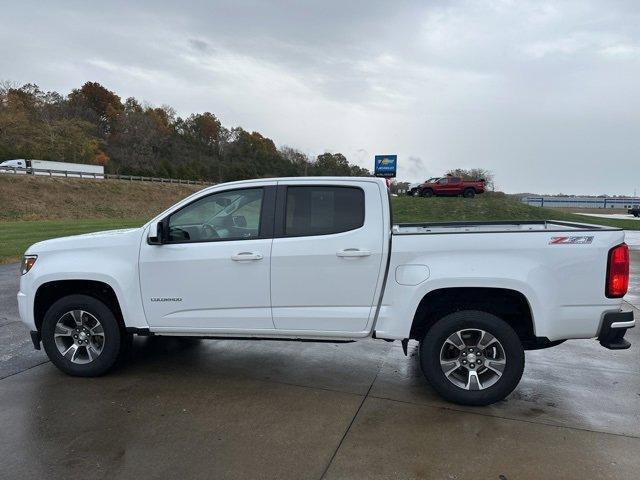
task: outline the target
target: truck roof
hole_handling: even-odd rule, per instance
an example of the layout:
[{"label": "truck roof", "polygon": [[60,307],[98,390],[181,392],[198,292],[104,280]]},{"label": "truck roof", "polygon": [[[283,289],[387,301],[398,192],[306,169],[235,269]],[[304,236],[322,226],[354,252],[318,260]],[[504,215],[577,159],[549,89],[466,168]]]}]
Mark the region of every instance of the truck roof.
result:
[{"label": "truck roof", "polygon": [[218,187],[224,185],[229,185],[253,183],[262,183],[278,181],[338,181],[351,182],[356,181],[380,183],[386,186],[385,178],[373,177],[339,176],[301,176],[299,177],[279,177],[267,178],[251,179],[219,183],[213,186]]}]

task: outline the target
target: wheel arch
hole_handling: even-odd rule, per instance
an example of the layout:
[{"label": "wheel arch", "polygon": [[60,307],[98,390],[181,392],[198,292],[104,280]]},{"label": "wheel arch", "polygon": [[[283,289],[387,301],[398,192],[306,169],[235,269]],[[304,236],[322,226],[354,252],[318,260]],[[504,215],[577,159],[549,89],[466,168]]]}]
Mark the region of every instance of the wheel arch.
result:
[{"label": "wheel arch", "polygon": [[105,303],[115,316],[121,328],[124,332],[125,326],[124,317],[122,312],[121,303],[115,290],[112,286],[103,281],[83,279],[65,279],[63,280],[54,280],[43,283],[37,289],[34,299],[33,311],[34,315],[34,321],[38,332],[41,332],[42,323],[45,315],[50,306],[58,300],[67,296],[77,294],[90,296]]},{"label": "wheel arch", "polygon": [[523,293],[513,289],[492,287],[451,287],[432,290],[423,296],[415,311],[410,331],[410,339],[420,340],[438,320],[451,313],[464,310],[478,310],[493,314],[503,319],[516,331],[525,348],[540,348],[540,339],[535,336],[535,329],[532,309],[529,301]]}]

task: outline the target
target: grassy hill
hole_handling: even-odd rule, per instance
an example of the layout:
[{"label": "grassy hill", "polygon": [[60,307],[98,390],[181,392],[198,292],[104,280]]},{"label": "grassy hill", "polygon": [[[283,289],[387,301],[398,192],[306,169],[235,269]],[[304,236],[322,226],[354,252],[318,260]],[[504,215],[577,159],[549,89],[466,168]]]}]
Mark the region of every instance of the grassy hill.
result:
[{"label": "grassy hill", "polygon": [[181,199],[203,188],[201,185],[186,185],[133,182],[121,180],[91,180],[39,177],[9,174],[0,174],[0,221],[21,220],[48,220],[142,218],[152,217]]},{"label": "grassy hill", "polygon": [[612,226],[629,230],[640,230],[640,221],[611,219],[580,215],[556,209],[535,207],[527,205],[514,198],[498,193],[489,193],[470,199],[459,197],[420,198],[406,197],[394,197],[393,202],[394,223],[425,222],[467,221],[536,220],[556,220]]},{"label": "grassy hill", "polygon": [[[104,181],[0,175],[0,263],[17,261],[29,245],[43,239],[110,229],[138,226],[179,200],[202,188],[198,186],[156,184],[110,180]],[[609,225],[627,229],[640,229],[640,222],[632,220],[613,220],[582,216],[551,209],[532,207],[501,194],[484,194],[473,199],[455,198],[428,198],[393,197],[394,222],[482,221],[499,220],[560,220]]]}]

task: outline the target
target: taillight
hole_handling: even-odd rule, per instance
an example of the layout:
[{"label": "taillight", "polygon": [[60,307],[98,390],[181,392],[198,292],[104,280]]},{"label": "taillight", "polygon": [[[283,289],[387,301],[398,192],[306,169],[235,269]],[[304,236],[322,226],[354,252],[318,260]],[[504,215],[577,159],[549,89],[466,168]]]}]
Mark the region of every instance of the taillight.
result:
[{"label": "taillight", "polygon": [[606,296],[609,298],[622,298],[627,292],[629,281],[629,251],[627,245],[624,243],[611,249],[608,256],[606,288]]}]

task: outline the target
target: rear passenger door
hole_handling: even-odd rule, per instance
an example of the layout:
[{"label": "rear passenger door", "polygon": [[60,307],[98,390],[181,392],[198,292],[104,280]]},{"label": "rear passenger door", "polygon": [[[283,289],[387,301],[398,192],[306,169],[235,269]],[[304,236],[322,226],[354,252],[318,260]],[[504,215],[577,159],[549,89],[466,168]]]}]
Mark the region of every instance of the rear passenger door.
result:
[{"label": "rear passenger door", "polygon": [[377,183],[363,182],[347,186],[343,182],[299,181],[279,182],[276,204],[276,221],[271,256],[271,299],[273,320],[276,328],[281,330],[318,331],[328,336],[332,332],[363,332],[370,317],[382,261],[384,227],[381,212],[381,193]]},{"label": "rear passenger door", "polygon": [[462,179],[459,177],[449,177],[448,180],[446,188],[447,194],[453,195],[457,195],[461,193],[462,193]]}]

